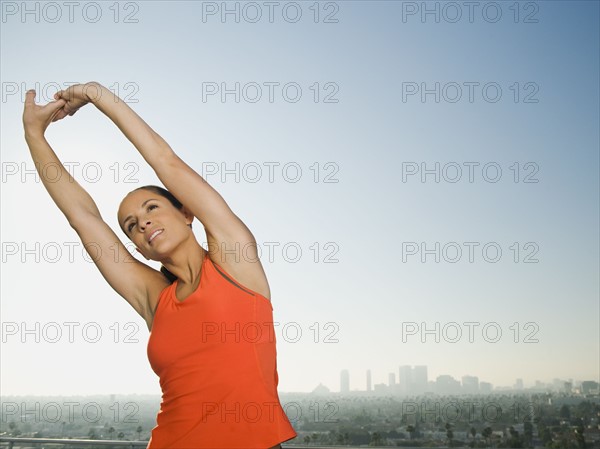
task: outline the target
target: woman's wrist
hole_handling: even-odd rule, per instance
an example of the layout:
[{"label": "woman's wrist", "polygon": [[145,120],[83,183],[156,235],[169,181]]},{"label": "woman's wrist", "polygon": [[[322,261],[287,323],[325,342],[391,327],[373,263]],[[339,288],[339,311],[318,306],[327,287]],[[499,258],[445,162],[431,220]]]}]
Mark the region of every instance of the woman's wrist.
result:
[{"label": "woman's wrist", "polygon": [[103,94],[105,95],[107,91],[99,82],[92,81],[84,84],[84,93],[87,100],[91,103],[95,104],[99,101]]},{"label": "woman's wrist", "polygon": [[37,129],[24,128],[24,136],[25,140],[28,144],[33,143],[46,141],[45,134],[44,132]]}]

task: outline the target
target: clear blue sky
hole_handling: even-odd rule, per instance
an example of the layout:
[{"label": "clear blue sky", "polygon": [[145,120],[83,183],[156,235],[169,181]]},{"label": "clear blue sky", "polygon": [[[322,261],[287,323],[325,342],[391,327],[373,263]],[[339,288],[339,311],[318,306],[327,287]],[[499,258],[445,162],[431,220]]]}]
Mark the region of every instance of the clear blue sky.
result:
[{"label": "clear blue sky", "polygon": [[[98,81],[116,92],[216,188],[257,237],[271,288],[277,332],[280,391],[310,391],[320,382],[337,392],[341,368],[350,370],[350,389],[365,389],[365,370],[372,369],[374,383],[386,382],[399,365],[428,365],[430,380],[441,374],[474,375],[495,385],[512,385],[519,376],[528,387],[537,379],[599,380],[599,5],[595,1],[544,2],[499,2],[500,9],[450,9],[445,3],[427,2],[440,13],[421,15],[422,2],[371,1],[282,3],[271,13],[262,1],[253,10],[244,3],[226,3],[240,14],[221,16],[221,2],[139,2],[120,5],[56,10],[44,3],[2,2],[1,45],[1,216],[3,251],[1,292],[2,338],[0,385],[3,394],[161,393],[146,356],[148,332],[141,317],[107,285],[93,264],[85,260],[79,239],[31,172],[33,166],[22,133],[21,114],[26,89],[37,88],[37,103],[47,103],[54,92],[76,82]],[[120,199],[136,186],[159,181],[112,121],[91,105],[48,128],[46,136],[62,162],[70,162],[74,176],[96,200],[106,220],[124,240],[115,220]],[[433,330],[439,322],[441,340],[402,333],[412,321]],[[412,242],[432,250],[440,242],[440,261],[406,253]],[[432,169],[440,166],[440,183],[429,173],[421,183],[421,168]],[[463,337],[454,342],[451,322],[460,323]],[[465,321],[478,323],[471,343]],[[240,97],[220,95],[224,88],[234,92],[238,82]],[[200,226],[194,226],[199,241],[206,242]],[[495,327],[503,332],[499,341],[493,344]],[[68,322],[77,323],[71,343]],[[103,333],[98,342],[92,343],[95,328]],[[263,177],[253,183],[259,166]],[[458,166],[463,175],[453,183]],[[23,4],[33,12],[23,15]]]}]

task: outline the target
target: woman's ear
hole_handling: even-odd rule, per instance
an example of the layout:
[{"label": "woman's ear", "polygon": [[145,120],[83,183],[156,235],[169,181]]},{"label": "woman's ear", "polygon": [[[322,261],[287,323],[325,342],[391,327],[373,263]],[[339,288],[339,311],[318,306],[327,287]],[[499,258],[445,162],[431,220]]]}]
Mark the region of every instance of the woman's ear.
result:
[{"label": "woman's ear", "polygon": [[186,219],[186,224],[191,225],[194,219],[194,215],[193,214],[189,209],[184,206],[182,206],[181,211]]}]

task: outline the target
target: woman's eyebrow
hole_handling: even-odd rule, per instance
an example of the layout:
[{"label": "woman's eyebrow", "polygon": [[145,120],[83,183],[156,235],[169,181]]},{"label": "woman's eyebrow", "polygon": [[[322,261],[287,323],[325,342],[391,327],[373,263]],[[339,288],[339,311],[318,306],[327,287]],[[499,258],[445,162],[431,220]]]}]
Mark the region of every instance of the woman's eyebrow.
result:
[{"label": "woman's eyebrow", "polygon": [[[150,201],[155,200],[155,198],[152,198],[147,200],[142,203],[141,208],[142,208]],[[124,227],[128,220],[132,218],[132,215],[128,215],[123,222],[123,225]]]}]

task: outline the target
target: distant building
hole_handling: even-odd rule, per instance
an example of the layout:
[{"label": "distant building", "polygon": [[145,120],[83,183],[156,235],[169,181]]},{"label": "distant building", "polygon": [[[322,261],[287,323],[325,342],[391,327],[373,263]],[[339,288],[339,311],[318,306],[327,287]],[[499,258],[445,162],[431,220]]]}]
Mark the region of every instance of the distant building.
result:
[{"label": "distant building", "polygon": [[365,390],[369,392],[373,390],[372,389],[371,370],[367,370],[366,377],[367,375],[367,380],[366,378],[367,384],[367,390]]},{"label": "distant building", "polygon": [[345,369],[341,371],[340,378],[340,392],[343,393],[349,393],[349,370]]},{"label": "distant building", "polygon": [[428,385],[428,379],[427,366],[423,365],[418,365],[420,366],[415,366],[412,372],[413,386],[415,394],[422,394],[429,390]]},{"label": "distant building", "polygon": [[517,378],[515,383],[514,388],[517,390],[522,390],[524,389],[524,385],[523,380],[522,378]]},{"label": "distant building", "polygon": [[462,377],[462,392],[468,394],[474,394],[479,393],[479,381],[478,377],[466,375]]},{"label": "distant building", "polygon": [[439,394],[456,394],[460,393],[460,382],[449,375],[439,375],[436,380],[436,392]]},{"label": "distant building", "polygon": [[481,381],[479,385],[479,390],[481,394],[487,394],[492,393],[493,387],[491,383]]},{"label": "distant building", "polygon": [[424,365],[414,366],[414,368],[409,365],[404,365],[399,367],[398,388],[400,394],[422,394],[428,391],[433,391],[429,386],[427,370],[427,366]]},{"label": "distant building", "polygon": [[330,392],[329,388],[328,388],[321,383],[319,383],[319,385],[313,389],[312,394],[317,394],[326,395],[330,393]]},{"label": "distant building", "polygon": [[412,368],[408,365],[403,365],[405,366],[400,366],[399,371],[399,392],[402,394],[407,394],[411,392],[412,388]]},{"label": "distant building", "polygon": [[395,378],[395,373],[389,373],[388,379],[388,383],[391,388],[395,388],[394,387],[396,383]]},{"label": "distant building", "polygon": [[385,384],[384,383],[374,384],[374,393],[377,394],[385,394],[389,391],[389,387]]},{"label": "distant building", "polygon": [[583,381],[581,384],[581,390],[582,394],[600,394],[600,385],[598,382],[592,381]]}]

